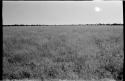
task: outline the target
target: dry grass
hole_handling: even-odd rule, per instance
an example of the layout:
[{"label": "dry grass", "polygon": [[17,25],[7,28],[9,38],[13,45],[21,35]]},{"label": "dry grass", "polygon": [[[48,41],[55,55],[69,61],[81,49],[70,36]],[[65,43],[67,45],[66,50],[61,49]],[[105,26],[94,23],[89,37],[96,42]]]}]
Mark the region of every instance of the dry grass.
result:
[{"label": "dry grass", "polygon": [[[65,80],[57,79],[45,80],[43,81],[117,81],[113,79],[103,78],[105,79],[97,80],[94,79],[90,80]],[[2,80],[5,81],[41,81],[43,80],[35,79],[25,79],[21,80]]]},{"label": "dry grass", "polygon": [[[36,26],[29,27],[21,26],[23,27],[18,27],[14,26],[16,27],[3,27],[3,41],[4,59],[3,63],[5,76],[7,77],[11,77],[7,79],[12,79],[26,78],[30,77],[29,79],[19,80],[3,80],[6,81],[42,81],[38,79],[33,79],[32,75],[36,74],[35,78],[46,78],[44,79],[53,78],[57,78],[59,79],[47,80],[44,81],[60,81],[59,78],[72,79],[86,79],[84,80],[75,80],[78,81],[98,81],[96,80],[85,80],[88,79],[93,78],[98,79],[97,77],[108,78],[112,77],[111,73],[103,68],[99,68],[99,66],[106,65],[110,64],[110,62],[111,61],[112,66],[119,70],[121,70],[123,61],[122,59],[123,55],[122,51],[123,47],[123,27],[121,26],[68,26],[57,26],[53,27],[47,26],[48,27]],[[108,57],[112,57],[108,55],[114,55],[114,57],[109,61],[107,62],[110,58],[106,58]],[[97,80],[100,81],[111,81],[108,79],[103,79],[101,80]],[[116,54],[122,55],[119,57],[115,57]],[[31,67],[35,68],[33,70],[28,68],[30,68]],[[74,81],[72,80],[64,80],[67,81]],[[105,75],[101,75],[100,72],[104,74]],[[111,68],[107,66],[107,68],[111,69]],[[48,75],[52,75],[53,73],[53,77]],[[104,54],[103,56],[100,54]],[[66,67],[61,67],[64,66]],[[73,71],[75,70],[76,72]]]}]

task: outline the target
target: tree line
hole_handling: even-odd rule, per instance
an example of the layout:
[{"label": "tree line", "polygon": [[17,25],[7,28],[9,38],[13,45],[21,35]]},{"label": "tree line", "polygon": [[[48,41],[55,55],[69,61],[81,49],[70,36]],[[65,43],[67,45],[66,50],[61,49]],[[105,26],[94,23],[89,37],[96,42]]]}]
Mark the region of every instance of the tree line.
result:
[{"label": "tree line", "polygon": [[117,25],[124,25],[122,24],[115,23],[111,24],[104,24],[101,23],[97,24],[74,24],[64,25],[66,24],[62,25],[55,25],[57,24],[53,25],[47,25],[35,24],[27,25],[29,24],[19,24],[7,25],[2,25],[5,26],[76,26],[74,25],[78,26],[89,25],[108,25],[112,26]]}]

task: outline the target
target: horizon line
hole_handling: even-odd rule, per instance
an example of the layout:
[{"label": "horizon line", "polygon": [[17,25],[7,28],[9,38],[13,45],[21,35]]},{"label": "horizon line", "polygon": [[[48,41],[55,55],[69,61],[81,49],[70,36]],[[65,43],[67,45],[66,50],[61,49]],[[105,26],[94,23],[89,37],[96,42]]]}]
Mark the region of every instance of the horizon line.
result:
[{"label": "horizon line", "polygon": [[[104,24],[100,23],[96,24],[50,24],[54,26],[57,25],[57,26],[60,25],[123,25],[123,23],[111,23],[113,24],[108,23]],[[29,26],[33,26],[31,25],[38,26],[42,26],[51,25],[49,24],[9,24],[7,25],[8,24],[2,26],[27,26],[25,25]]]}]

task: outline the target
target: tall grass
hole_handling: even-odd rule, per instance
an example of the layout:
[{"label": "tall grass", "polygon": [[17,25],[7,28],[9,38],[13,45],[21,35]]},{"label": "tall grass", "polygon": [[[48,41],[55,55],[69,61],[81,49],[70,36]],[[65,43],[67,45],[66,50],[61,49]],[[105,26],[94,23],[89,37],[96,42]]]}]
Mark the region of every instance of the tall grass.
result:
[{"label": "tall grass", "polygon": [[98,80],[106,78],[112,78],[116,80],[123,80],[123,62],[124,56],[123,51],[124,53],[123,46],[123,28],[121,27],[115,27],[111,26],[111,27],[106,26],[102,27],[69,27],[66,26],[62,27],[43,27],[45,28],[39,27],[7,27],[3,28],[3,79],[24,79],[29,78],[27,79],[48,80],[62,79],[73,80],[89,80],[93,79],[94,80]]}]

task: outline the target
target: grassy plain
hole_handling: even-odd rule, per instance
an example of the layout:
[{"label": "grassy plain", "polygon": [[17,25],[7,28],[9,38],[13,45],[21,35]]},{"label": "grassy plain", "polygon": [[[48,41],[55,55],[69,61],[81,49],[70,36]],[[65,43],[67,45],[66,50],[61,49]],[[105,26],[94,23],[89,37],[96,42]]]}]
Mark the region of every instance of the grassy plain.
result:
[{"label": "grassy plain", "polygon": [[99,26],[89,25],[87,26],[13,26],[3,27],[3,78],[6,79],[27,79],[25,78],[34,79],[46,80],[49,79],[60,79],[77,80],[81,79],[86,80],[92,80],[90,79],[98,80],[106,78],[116,79],[114,80],[122,81],[123,77],[123,61],[124,57],[123,38],[123,26]]}]

